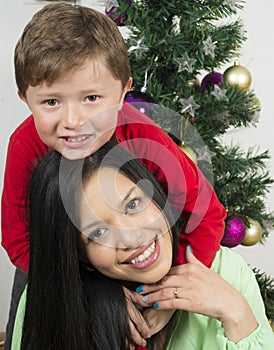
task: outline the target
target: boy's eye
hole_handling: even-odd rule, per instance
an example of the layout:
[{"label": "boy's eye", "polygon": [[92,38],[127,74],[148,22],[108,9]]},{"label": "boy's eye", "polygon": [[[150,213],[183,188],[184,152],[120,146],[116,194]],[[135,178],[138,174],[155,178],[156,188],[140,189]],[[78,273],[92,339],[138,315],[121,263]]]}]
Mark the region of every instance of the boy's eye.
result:
[{"label": "boy's eye", "polygon": [[140,198],[136,198],[132,200],[127,203],[125,208],[125,212],[126,214],[131,212],[132,211],[136,210],[139,206],[141,200]]},{"label": "boy's eye", "polygon": [[97,228],[97,229],[90,233],[88,237],[88,240],[91,241],[99,241],[103,239],[105,232],[106,234],[107,228]]},{"label": "boy's eye", "polygon": [[46,104],[50,106],[55,106],[57,104],[57,100],[55,99],[48,99],[50,100],[46,100],[45,103]]},{"label": "boy's eye", "polygon": [[86,100],[87,98],[87,101],[91,102],[94,102],[98,100],[99,98],[99,96],[95,95],[89,95],[91,96],[87,96]]}]

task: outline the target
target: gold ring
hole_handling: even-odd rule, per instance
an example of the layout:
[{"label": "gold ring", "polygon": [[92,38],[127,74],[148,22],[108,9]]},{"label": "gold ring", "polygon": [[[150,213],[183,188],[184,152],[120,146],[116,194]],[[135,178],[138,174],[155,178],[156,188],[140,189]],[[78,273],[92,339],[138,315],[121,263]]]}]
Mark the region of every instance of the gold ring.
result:
[{"label": "gold ring", "polygon": [[175,298],[178,298],[179,297],[179,293],[178,288],[175,288],[174,293]]}]

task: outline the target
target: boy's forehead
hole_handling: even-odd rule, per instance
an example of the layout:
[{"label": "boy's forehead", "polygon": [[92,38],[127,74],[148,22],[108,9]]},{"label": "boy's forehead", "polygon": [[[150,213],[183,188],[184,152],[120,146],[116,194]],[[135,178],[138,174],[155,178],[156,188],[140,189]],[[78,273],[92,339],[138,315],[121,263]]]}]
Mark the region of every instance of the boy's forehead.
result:
[{"label": "boy's forehead", "polygon": [[85,59],[83,63],[77,64],[77,62],[74,66],[60,72],[54,81],[47,81],[47,79],[41,81],[39,85],[39,90],[42,91],[44,87],[45,91],[49,88],[53,87],[53,85],[58,85],[58,83],[63,83],[67,81],[69,82],[74,75],[80,74],[84,74],[87,78],[87,76],[93,79],[97,79],[102,78],[102,75],[111,77],[117,80],[113,75],[112,72],[107,65],[104,59],[100,56],[96,56],[98,57],[93,57]]}]

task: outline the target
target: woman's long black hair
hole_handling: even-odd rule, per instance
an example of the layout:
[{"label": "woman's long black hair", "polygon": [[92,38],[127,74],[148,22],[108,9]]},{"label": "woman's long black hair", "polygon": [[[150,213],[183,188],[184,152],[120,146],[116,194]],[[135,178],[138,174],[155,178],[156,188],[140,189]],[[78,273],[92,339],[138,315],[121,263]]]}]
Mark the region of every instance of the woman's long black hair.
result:
[{"label": "woman's long black hair", "polygon": [[153,193],[147,193],[151,189],[151,185],[146,188],[146,182],[140,181],[139,184],[144,184],[143,192],[151,196],[158,207],[163,210],[167,220],[171,220],[172,214],[166,204],[166,197],[152,174],[136,159],[129,153],[119,146],[108,143],[93,155],[83,160],[71,161],[65,159],[58,153],[53,151],[43,157],[34,171],[30,182],[29,196],[30,267],[28,281],[26,308],[21,345],[21,350],[125,350],[131,340],[126,303],[126,298],[120,281],[111,279],[97,272],[88,272],[79,259],[79,249],[80,235],[71,218],[77,206],[75,202],[75,194],[83,180],[87,179],[101,166],[109,166],[119,169],[135,183],[143,179],[148,179],[153,185]]}]

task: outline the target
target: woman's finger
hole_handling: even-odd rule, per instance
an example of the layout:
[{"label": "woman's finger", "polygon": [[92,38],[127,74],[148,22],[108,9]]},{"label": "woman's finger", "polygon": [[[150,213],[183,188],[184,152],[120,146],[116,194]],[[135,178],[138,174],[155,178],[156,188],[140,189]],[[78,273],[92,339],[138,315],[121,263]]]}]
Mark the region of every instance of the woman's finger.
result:
[{"label": "woman's finger", "polygon": [[135,345],[142,346],[140,347],[145,347],[146,345],[146,340],[144,339],[136,328],[135,324],[130,320],[129,321],[129,325],[131,334],[132,342],[134,344],[130,344],[129,347],[132,346],[133,350],[135,347]]},{"label": "woman's finger", "polygon": [[195,256],[192,251],[192,248],[189,246],[188,246],[185,251],[185,256],[187,264],[188,263],[193,263],[201,266],[206,268],[205,265],[200,262]]},{"label": "woman's finger", "polygon": [[186,292],[183,287],[177,287],[173,286],[173,287],[166,288],[147,294],[143,296],[143,301],[148,304],[151,305],[158,301],[163,301],[177,299],[182,299]]},{"label": "woman's finger", "polygon": [[[136,340],[136,344],[143,346],[145,338],[149,338],[151,334],[149,327],[146,322],[139,308],[140,306],[136,302],[136,300],[141,298],[141,296],[135,294],[138,294],[124,287],[124,291],[126,296],[127,304],[127,308],[129,316],[131,323],[132,338]],[[144,302],[140,301],[141,304],[146,305]],[[137,331],[138,335],[136,333]]]},{"label": "woman's finger", "polygon": [[[140,295],[141,296],[168,288],[175,287],[181,285],[185,284],[184,283],[185,278],[187,278],[187,273],[182,270],[184,269],[180,269],[180,271],[174,272],[178,274],[169,274],[162,278],[162,280],[157,283],[148,285],[140,285],[136,290]],[[145,299],[141,298],[142,302],[143,301]]]}]

